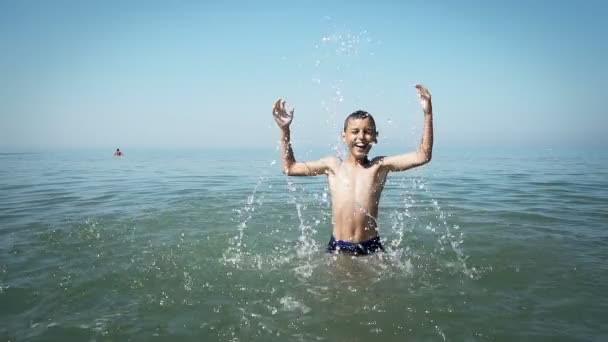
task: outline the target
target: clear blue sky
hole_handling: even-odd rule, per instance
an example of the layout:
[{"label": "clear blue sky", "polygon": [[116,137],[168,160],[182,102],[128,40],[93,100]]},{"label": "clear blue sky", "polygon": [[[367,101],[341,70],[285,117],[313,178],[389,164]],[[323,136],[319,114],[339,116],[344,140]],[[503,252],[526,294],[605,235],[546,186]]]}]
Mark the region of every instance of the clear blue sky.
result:
[{"label": "clear blue sky", "polygon": [[0,151],[19,151],[80,148],[193,147],[262,147],[276,144],[278,134],[270,114],[271,103],[278,95],[286,98],[297,108],[292,135],[296,144],[326,146],[336,141],[344,116],[357,109],[366,109],[375,115],[381,134],[380,144],[412,146],[419,138],[422,119],[412,85],[418,81],[428,86],[433,94],[437,145],[608,146],[608,110],[604,101],[608,95],[608,5],[601,1],[290,1],[44,1],[0,0]]}]

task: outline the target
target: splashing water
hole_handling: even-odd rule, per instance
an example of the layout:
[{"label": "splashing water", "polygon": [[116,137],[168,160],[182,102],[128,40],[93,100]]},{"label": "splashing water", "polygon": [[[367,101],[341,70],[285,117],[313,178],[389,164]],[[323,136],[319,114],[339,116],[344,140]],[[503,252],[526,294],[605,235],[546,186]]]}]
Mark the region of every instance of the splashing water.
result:
[{"label": "splashing water", "polygon": [[[477,270],[466,265],[466,256],[462,250],[463,236],[462,231],[458,225],[450,225],[448,221],[449,215],[443,211],[437,200],[418,199],[417,193],[422,191],[426,197],[432,197],[425,182],[420,178],[411,178],[409,187],[405,181],[397,185],[402,194],[399,207],[383,215],[389,217],[389,222],[376,222],[380,229],[385,225],[391,228],[389,232],[381,232],[387,249],[387,259],[392,265],[389,269],[412,272],[415,264],[420,269],[443,267],[457,267],[469,277],[475,277]],[[288,195],[287,203],[293,206],[298,234],[294,244],[285,239],[283,246],[271,250],[277,253],[271,256],[253,255],[248,252],[246,233],[247,227],[256,210],[256,193],[265,180],[262,176],[248,197],[244,208],[234,210],[238,214],[237,234],[231,238],[229,247],[224,255],[224,261],[238,267],[245,266],[245,256],[259,268],[266,264],[277,265],[292,262],[295,273],[303,278],[310,278],[314,271],[315,259],[322,249],[316,238],[319,229],[325,230],[331,229],[328,188],[324,188],[321,193],[308,194],[305,186],[300,186],[291,178],[286,178],[285,185]],[[356,33],[348,29],[334,27],[332,32],[322,35],[315,47],[319,55],[314,61],[315,70],[312,81],[324,90],[328,97],[320,101],[322,109],[327,113],[325,124],[334,130],[340,130],[341,123],[336,118],[338,113],[346,112],[343,108],[352,101],[346,80],[351,72],[357,69],[361,55],[374,55],[372,49],[375,42],[365,29]],[[345,157],[342,142],[338,138],[330,147],[334,154],[339,158]],[[277,160],[273,160],[269,165],[274,166]],[[415,243],[425,247],[421,250]],[[310,219],[319,215],[321,219]],[[432,243],[425,241],[432,237]],[[320,215],[317,210],[325,211]],[[425,212],[421,212],[419,208],[424,208]],[[310,203],[315,203],[311,210]],[[392,124],[390,117],[387,123]]]},{"label": "splashing water", "polygon": [[[241,327],[251,327],[256,319],[263,326],[263,330],[273,333],[269,323],[260,321],[262,317],[279,313],[305,315],[339,293],[346,301],[368,295],[366,291],[370,284],[382,284],[388,280],[407,278],[411,292],[441,286],[453,279],[477,279],[480,271],[466,264],[467,257],[463,250],[464,237],[461,227],[450,223],[450,214],[444,211],[429,189],[429,185],[422,177],[405,174],[406,178],[388,179],[384,197],[390,193],[378,220],[367,213],[378,225],[386,252],[368,257],[352,258],[326,254],[320,241],[326,239],[326,232],[332,230],[329,194],[325,179],[314,177],[304,179],[281,176],[284,180],[277,185],[285,188],[286,197],[281,206],[288,208],[280,228],[273,230],[275,223],[265,223],[266,232],[258,233],[264,236],[272,236],[266,249],[259,246],[262,242],[255,240],[248,230],[259,211],[268,211],[259,200],[259,192],[264,186],[273,187],[272,177],[260,177],[242,208],[233,210],[237,216],[236,234],[229,239],[229,244],[221,260],[222,264],[241,270],[255,270],[261,280],[272,276],[273,272],[279,271],[280,279],[274,279],[277,283],[264,292],[267,296],[260,309],[250,303],[241,303]],[[341,123],[336,113],[345,113],[354,100],[347,82],[348,76],[357,66],[357,59],[370,48],[371,39],[366,31],[354,34],[348,31],[323,35],[315,47],[321,56],[314,61],[315,71],[311,81],[328,95],[319,102],[326,115],[325,125],[332,130],[341,131]],[[448,339],[441,326],[430,317],[426,322],[441,340]],[[329,146],[338,159],[344,157],[342,142],[338,139]],[[366,323],[371,333],[380,334],[384,331],[374,319]],[[380,305],[368,310],[377,314],[388,312]],[[193,286],[188,274],[184,273],[186,291]],[[275,171],[278,161],[274,159],[266,164]],[[293,277],[292,282],[285,289],[286,279],[286,273]],[[250,284],[242,284],[243,291],[253,291]],[[305,292],[289,290],[291,288],[307,288]],[[342,280],[335,280],[334,274],[342,274]],[[416,311],[411,308],[410,317],[416,317]],[[431,317],[432,312],[425,310],[424,314]],[[392,118],[386,121],[392,126]]]},{"label": "splashing water", "polygon": [[[334,131],[339,131],[341,124],[337,114],[346,112],[351,105],[347,99],[352,100],[352,90],[350,84],[357,83],[351,81],[352,75],[360,72],[359,68],[361,55],[369,51],[374,40],[370,36],[366,30],[354,32],[347,28],[334,26],[330,33],[324,34],[315,45],[315,49],[319,55],[314,64],[315,71],[312,77],[312,82],[327,94],[327,98],[320,100],[321,108],[327,113],[325,124]],[[336,154],[340,154],[341,141],[338,139],[331,145]]]},{"label": "splashing water", "polygon": [[261,205],[261,201],[256,201],[256,195],[259,187],[263,184],[265,177],[261,176],[255,186],[251,194],[247,197],[246,204],[242,209],[233,209],[238,215],[238,219],[239,223],[237,227],[237,234],[230,239],[229,244],[230,244],[223,256],[223,263],[229,263],[236,267],[241,267],[244,260],[244,256],[246,255],[245,248],[247,247],[245,239],[245,232],[247,228],[247,224],[251,220],[256,209],[256,205]]}]

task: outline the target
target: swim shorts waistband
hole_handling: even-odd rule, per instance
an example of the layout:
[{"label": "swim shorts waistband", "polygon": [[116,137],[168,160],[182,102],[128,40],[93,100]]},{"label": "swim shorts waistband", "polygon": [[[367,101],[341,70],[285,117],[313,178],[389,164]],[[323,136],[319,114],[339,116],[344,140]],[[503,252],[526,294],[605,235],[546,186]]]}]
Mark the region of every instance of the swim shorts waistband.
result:
[{"label": "swim shorts waistband", "polygon": [[378,236],[366,241],[357,243],[343,240],[336,240],[334,236],[332,235],[328,244],[327,251],[331,253],[342,253],[356,255],[366,255],[377,252],[379,250],[384,251],[380,238]]}]

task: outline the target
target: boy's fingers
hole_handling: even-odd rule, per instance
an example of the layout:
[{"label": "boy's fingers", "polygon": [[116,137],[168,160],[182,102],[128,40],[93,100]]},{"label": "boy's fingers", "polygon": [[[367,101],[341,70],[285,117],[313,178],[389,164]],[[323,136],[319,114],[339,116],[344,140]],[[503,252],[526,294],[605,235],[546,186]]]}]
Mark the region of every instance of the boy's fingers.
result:
[{"label": "boy's fingers", "polygon": [[424,86],[421,84],[416,84],[416,86],[415,86],[421,93],[423,95],[427,97],[430,97],[430,93],[428,89]]},{"label": "boy's fingers", "polygon": [[276,100],[273,105],[273,110],[276,111],[279,107],[280,103],[282,99],[280,98]]}]

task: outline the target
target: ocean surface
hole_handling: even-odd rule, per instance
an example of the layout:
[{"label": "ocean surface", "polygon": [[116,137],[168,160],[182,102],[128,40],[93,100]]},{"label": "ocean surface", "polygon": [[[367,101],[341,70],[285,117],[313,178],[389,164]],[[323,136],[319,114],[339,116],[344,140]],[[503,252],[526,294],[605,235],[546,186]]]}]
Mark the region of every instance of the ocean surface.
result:
[{"label": "ocean surface", "polygon": [[600,150],[523,149],[519,150],[436,150],[433,161],[420,169],[391,174],[381,200],[379,226],[386,252],[366,257],[337,256],[324,253],[332,225],[325,177],[288,177],[281,175],[276,148],[254,151],[126,151],[123,158],[112,158],[113,151],[0,154],[0,341],[608,341],[608,152]]}]

